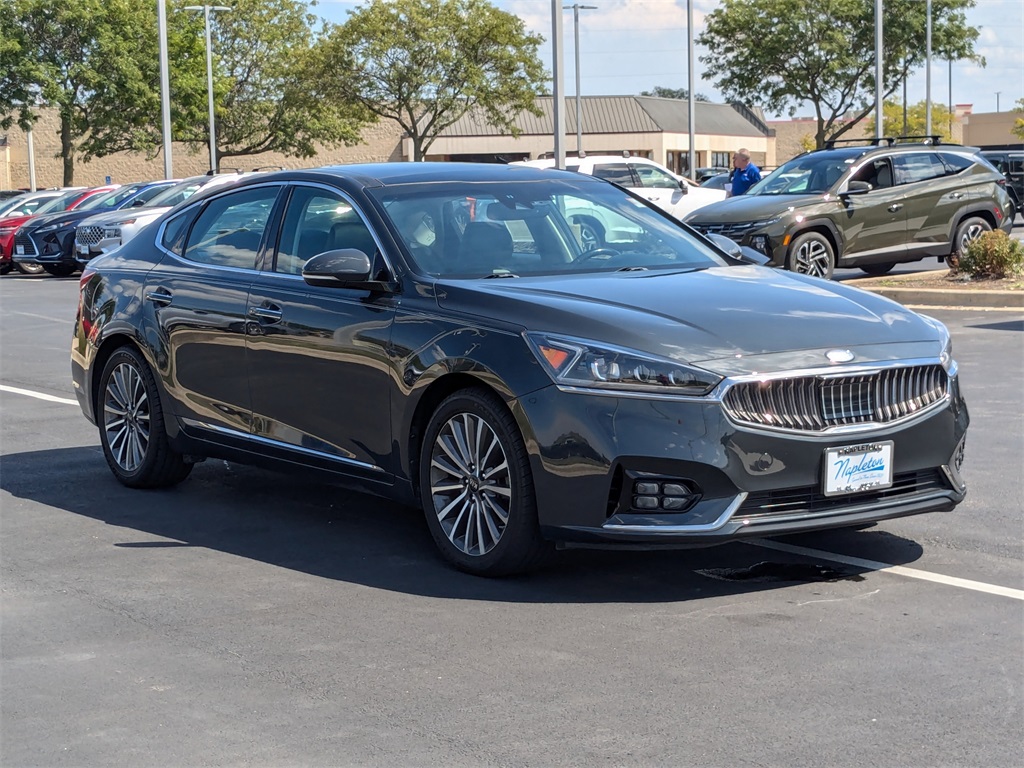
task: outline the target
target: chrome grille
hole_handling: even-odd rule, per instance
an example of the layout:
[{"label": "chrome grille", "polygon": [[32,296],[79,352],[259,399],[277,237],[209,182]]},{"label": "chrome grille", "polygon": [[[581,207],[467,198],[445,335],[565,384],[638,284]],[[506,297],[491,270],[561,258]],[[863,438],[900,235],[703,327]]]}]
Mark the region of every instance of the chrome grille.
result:
[{"label": "chrome grille", "polygon": [[747,232],[754,228],[757,222],[740,222],[708,223],[690,222],[691,226],[704,234],[718,234],[723,235],[739,242]]},{"label": "chrome grille", "polygon": [[751,425],[819,432],[830,427],[890,422],[904,418],[944,398],[948,390],[948,376],[939,364],[885,369],[874,373],[845,376],[813,376],[737,383],[728,390],[723,401],[726,411],[734,421]]},{"label": "chrome grille", "polygon": [[37,253],[33,240],[27,235],[19,232],[15,235],[14,244],[15,248],[14,253],[17,254],[18,252],[17,246],[23,246],[23,255],[36,255]]},{"label": "chrome grille", "polygon": [[86,245],[91,246],[97,244],[103,239],[104,231],[104,227],[94,225],[88,226],[77,227],[75,241],[76,245]]}]

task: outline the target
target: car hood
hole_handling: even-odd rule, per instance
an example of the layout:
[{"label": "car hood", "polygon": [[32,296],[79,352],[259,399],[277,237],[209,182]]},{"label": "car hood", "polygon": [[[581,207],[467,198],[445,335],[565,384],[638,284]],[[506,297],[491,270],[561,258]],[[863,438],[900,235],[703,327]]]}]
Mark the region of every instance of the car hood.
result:
[{"label": "car hood", "polygon": [[744,195],[732,197],[701,208],[687,215],[684,219],[687,223],[728,223],[766,220],[789,211],[823,202],[824,194],[815,195]]},{"label": "car hood", "polygon": [[104,213],[96,214],[81,222],[81,225],[100,226],[112,224],[130,219],[151,221],[170,210],[170,207],[143,207],[120,209]]},{"label": "car hood", "polygon": [[944,340],[938,329],[925,318],[888,299],[844,285],[789,272],[753,266],[729,266],[691,272],[603,273],[587,275],[441,281],[435,285],[439,305],[446,310],[487,318],[531,330],[592,340],[695,364],[726,376],[828,367],[827,351],[840,349],[854,352],[854,364],[913,359],[938,359]]},{"label": "car hood", "polygon": [[79,211],[69,210],[38,215],[34,218],[29,226],[32,230],[57,222],[64,222],[75,223],[95,215],[101,212],[110,209],[100,209],[99,211],[95,210]]}]

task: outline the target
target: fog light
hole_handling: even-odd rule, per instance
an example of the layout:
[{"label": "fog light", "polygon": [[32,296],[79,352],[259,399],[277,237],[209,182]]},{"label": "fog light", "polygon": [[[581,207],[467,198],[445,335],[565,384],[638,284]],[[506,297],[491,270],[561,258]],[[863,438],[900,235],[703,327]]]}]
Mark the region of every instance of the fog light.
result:
[{"label": "fog light", "polygon": [[633,505],[635,509],[657,509],[659,505],[659,499],[655,496],[636,496],[633,501]]},{"label": "fog light", "polygon": [[635,485],[635,493],[645,495],[656,495],[660,492],[658,483],[646,482],[637,482]]},{"label": "fog light", "polygon": [[684,509],[691,503],[691,499],[686,497],[671,497],[667,496],[662,498],[662,509],[677,511]]},{"label": "fog light", "polygon": [[663,487],[663,493],[667,496],[690,496],[691,492],[688,488],[680,484],[666,483]]},{"label": "fog light", "polygon": [[751,246],[766,256],[770,255],[769,241],[767,235],[754,235],[751,240]]}]

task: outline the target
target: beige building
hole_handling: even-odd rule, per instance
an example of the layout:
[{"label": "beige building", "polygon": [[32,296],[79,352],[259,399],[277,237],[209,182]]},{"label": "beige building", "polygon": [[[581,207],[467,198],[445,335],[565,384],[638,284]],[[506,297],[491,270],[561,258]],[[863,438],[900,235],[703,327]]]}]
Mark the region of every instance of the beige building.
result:
[{"label": "beige building", "polygon": [[[618,97],[582,97],[583,147],[588,154],[620,154],[624,152],[658,161],[678,172],[685,172],[689,146],[687,101],[654,97],[626,96]],[[522,134],[515,138],[489,125],[476,114],[468,114],[438,137],[428,151],[427,160],[498,162],[545,157],[553,154],[553,98],[539,97],[540,118],[524,112],[516,122]],[[776,164],[775,137],[758,109],[697,101],[695,146],[697,167],[730,165],[733,152],[744,146],[756,164],[770,167]],[[222,169],[297,168],[364,162],[398,162],[412,158],[412,142],[394,122],[382,121],[364,130],[361,144],[351,147],[322,147],[314,158],[296,158],[274,153],[222,160]],[[163,157],[124,152],[86,162],[76,160],[74,184],[83,186],[115,183],[164,178]],[[44,110],[33,132],[37,187],[61,186],[63,180],[57,113]],[[27,144],[24,132],[14,126],[0,145],[0,189],[27,188],[29,181]],[[191,149],[175,143],[171,160],[175,177],[199,176],[209,170],[206,147]],[[568,154],[576,154],[575,100],[566,98],[566,146]]]},{"label": "beige building", "polygon": [[993,113],[969,113],[963,117],[963,144],[970,146],[974,146],[986,149],[1019,149],[1024,150],[1024,141],[1013,133],[1013,128],[1017,119],[1024,118],[1024,114],[1016,112],[997,112]]},{"label": "beige building", "polygon": [[[587,154],[621,154],[625,152],[659,162],[680,173],[685,173],[689,150],[688,103],[683,100],[641,96],[585,96],[581,98],[582,148]],[[479,113],[470,113],[446,130],[430,147],[427,154],[429,160],[504,162],[553,157],[553,97],[539,97],[537,101],[541,116],[522,113],[514,120],[521,134],[515,138],[487,124]],[[776,160],[775,140],[760,111],[737,105],[696,102],[694,149],[697,167],[730,166],[733,152],[742,147],[747,148],[755,164],[773,166]],[[565,99],[566,155],[577,155],[575,98]]]}]

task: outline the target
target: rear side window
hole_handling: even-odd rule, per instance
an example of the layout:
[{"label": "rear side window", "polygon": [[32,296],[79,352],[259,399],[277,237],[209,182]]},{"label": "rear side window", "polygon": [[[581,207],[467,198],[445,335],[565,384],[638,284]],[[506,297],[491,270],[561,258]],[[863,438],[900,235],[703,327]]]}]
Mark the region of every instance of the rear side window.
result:
[{"label": "rear side window", "polygon": [[637,186],[633,178],[628,165],[624,163],[618,164],[595,164],[592,176],[609,181],[624,187],[633,187]]},{"label": "rear side window", "polygon": [[279,186],[271,186],[241,190],[215,199],[209,202],[198,217],[188,237],[183,256],[190,261],[211,265],[255,270],[257,256],[264,232],[279,191]]},{"label": "rear side window", "polygon": [[937,154],[930,153],[919,153],[894,155],[892,159],[896,175],[896,184],[908,184],[940,178],[947,175],[947,168]]},{"label": "rear side window", "polygon": [[179,256],[183,254],[184,241],[190,225],[198,213],[199,208],[191,208],[170,219],[165,226],[161,240],[161,247]]},{"label": "rear side window", "polygon": [[949,174],[955,174],[967,169],[974,164],[973,160],[965,156],[951,153],[941,153],[940,156],[943,162],[946,166]]}]

